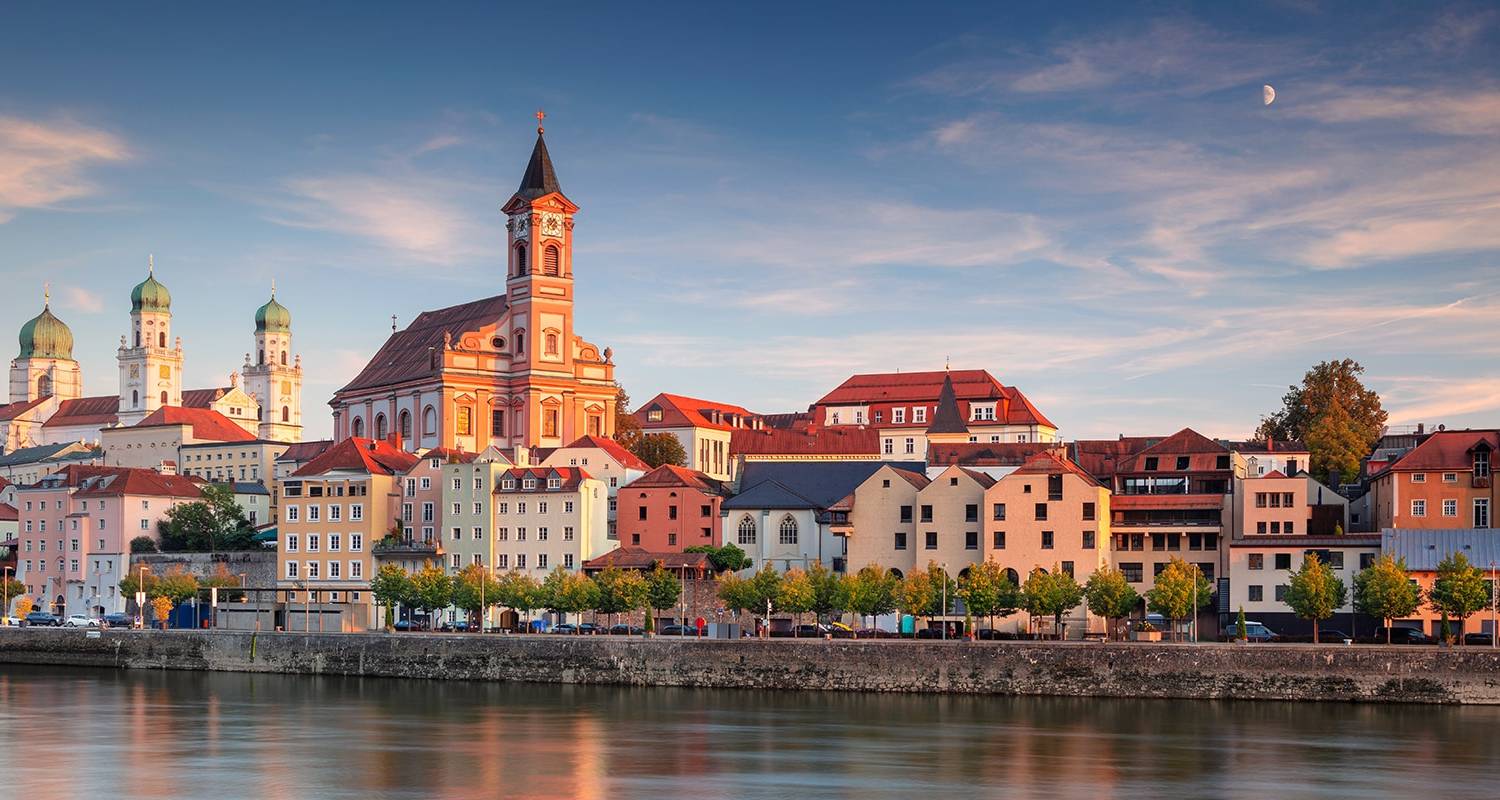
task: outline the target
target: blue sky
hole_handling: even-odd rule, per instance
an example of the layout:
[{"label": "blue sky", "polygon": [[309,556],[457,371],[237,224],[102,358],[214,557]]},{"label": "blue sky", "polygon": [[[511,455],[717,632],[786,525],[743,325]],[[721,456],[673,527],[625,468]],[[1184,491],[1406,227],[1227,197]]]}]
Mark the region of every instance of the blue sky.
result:
[{"label": "blue sky", "polygon": [[[1168,432],[1189,424],[1210,435],[1244,436],[1312,362],[1346,356],[1362,361],[1396,422],[1493,426],[1500,403],[1500,13],[1491,5],[1285,3],[1253,9],[1170,4],[1071,6],[1062,15],[995,4],[681,4],[569,4],[525,9],[474,4],[100,5],[84,11],[30,3],[7,10],[0,47],[0,308],[11,332],[38,310],[43,280],[53,282],[53,310],[73,328],[89,393],[115,391],[114,353],[149,252],[172,293],[191,386],[222,385],[251,347],[252,315],[275,278],[306,367],[304,414],[310,436],[328,432],[327,397],[362,366],[398,318],[502,290],[503,204],[524,170],[539,106],[564,190],[581,207],[576,230],[577,330],[615,353],[619,377],[638,401],[660,390],[711,397],[770,412],[804,407],[853,372],[980,366],[1024,391],[1071,437]],[[1280,93],[1271,107],[1260,102],[1265,82]]]}]

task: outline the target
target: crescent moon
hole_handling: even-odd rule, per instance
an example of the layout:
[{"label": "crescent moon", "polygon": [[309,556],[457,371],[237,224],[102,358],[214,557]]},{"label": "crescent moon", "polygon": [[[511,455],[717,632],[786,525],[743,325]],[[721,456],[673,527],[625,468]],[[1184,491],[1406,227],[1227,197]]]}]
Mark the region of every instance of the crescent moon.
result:
[{"label": "crescent moon", "polygon": [[1276,97],[1276,91],[1272,86],[1267,84],[1262,86],[1263,96],[1263,104],[1267,106],[1271,105],[1274,101]]}]

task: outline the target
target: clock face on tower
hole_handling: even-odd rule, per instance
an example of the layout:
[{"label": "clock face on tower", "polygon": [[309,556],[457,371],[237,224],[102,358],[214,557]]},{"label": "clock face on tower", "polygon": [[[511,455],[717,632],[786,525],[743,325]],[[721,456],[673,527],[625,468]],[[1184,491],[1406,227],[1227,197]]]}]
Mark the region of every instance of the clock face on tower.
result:
[{"label": "clock face on tower", "polygon": [[530,218],[529,214],[521,214],[511,218],[511,230],[514,239],[518,241],[527,239],[529,236]]},{"label": "clock face on tower", "polygon": [[546,236],[562,237],[563,233],[563,218],[561,214],[550,212],[544,212],[541,216],[539,223],[541,233]]}]

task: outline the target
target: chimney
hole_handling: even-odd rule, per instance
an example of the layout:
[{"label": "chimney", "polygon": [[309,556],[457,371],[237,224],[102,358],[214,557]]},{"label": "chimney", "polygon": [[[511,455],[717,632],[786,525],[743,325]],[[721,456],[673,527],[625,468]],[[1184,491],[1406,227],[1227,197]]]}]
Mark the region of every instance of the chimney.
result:
[{"label": "chimney", "polygon": [[1424,433],[1425,425],[1424,423],[1419,422],[1416,427],[1416,431],[1418,435],[1422,435]]},{"label": "chimney", "polygon": [[158,464],[157,472],[162,475],[177,475],[177,465],[175,461],[169,460],[164,460]]},{"label": "chimney", "polygon": [[1275,447],[1275,440],[1273,436],[1269,435],[1268,434],[1266,442],[1267,451],[1270,452],[1274,451]]}]

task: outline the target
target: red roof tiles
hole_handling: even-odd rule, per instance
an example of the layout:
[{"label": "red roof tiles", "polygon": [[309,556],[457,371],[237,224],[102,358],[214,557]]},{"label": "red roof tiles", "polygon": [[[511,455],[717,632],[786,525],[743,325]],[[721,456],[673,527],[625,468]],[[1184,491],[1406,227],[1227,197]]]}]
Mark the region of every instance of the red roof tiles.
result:
[{"label": "red roof tiles", "polygon": [[[817,401],[816,406],[840,406],[885,403],[936,403],[946,379],[951,378],[956,399],[966,405],[978,401],[1006,401],[997,408],[995,424],[1036,424],[1056,429],[1054,425],[1017,389],[1003,385],[985,370],[953,370],[903,373],[858,374],[851,377]],[[906,423],[913,427],[926,427],[926,423],[913,422]]]},{"label": "red roof tiles", "polygon": [[120,399],[115,395],[86,397],[62,401],[57,411],[44,423],[42,427],[56,427],[82,425],[106,426],[118,422],[117,413]]},{"label": "red roof tiles", "polygon": [[498,323],[507,310],[507,299],[502,295],[422,313],[404,329],[391,335],[358,375],[335,394],[341,394],[372,388],[389,386],[436,376],[439,370],[432,357],[432,352],[443,348],[446,333],[455,341],[461,340],[464,333],[477,331],[485,326]]},{"label": "red roof tiles", "polygon": [[1038,453],[1049,451],[1063,452],[1064,446],[1059,443],[1035,442],[984,443],[972,442],[955,443],[929,443],[927,463],[932,466],[947,466],[955,464],[966,466],[1019,466]]},{"label": "red roof tiles", "polygon": [[0,503],[0,521],[8,521],[13,522],[19,520],[18,510],[12,505],[4,503]]},{"label": "red roof tiles", "polygon": [[127,468],[118,470],[114,474],[94,476],[84,480],[74,496],[81,497],[139,495],[198,498],[202,493],[199,483],[184,476],[164,475],[148,469]]},{"label": "red roof tiles", "polygon": [[667,464],[658,467],[627,485],[628,488],[638,489],[643,488],[662,488],[679,487],[692,488],[707,494],[715,494],[724,495],[728,493],[723,483],[708,476],[701,472],[674,465]]},{"label": "red roof tiles", "polygon": [[743,429],[732,431],[730,449],[731,456],[810,455],[879,456],[881,451],[878,432],[871,428],[852,428],[846,427],[822,428],[804,426],[799,428],[785,429],[768,428],[759,430]]},{"label": "red roof tiles", "polygon": [[256,437],[220,413],[209,408],[188,408],[177,406],[162,406],[147,416],[133,427],[139,428],[165,426],[190,425],[193,438],[210,441],[233,442],[254,441]]},{"label": "red roof tiles", "polygon": [[295,477],[313,476],[335,471],[353,471],[376,475],[392,475],[405,472],[419,460],[417,456],[400,449],[386,441],[352,437],[338,442],[294,472]]},{"label": "red roof tiles", "polygon": [[1388,469],[1397,471],[1430,470],[1464,471],[1472,468],[1474,450],[1482,444],[1489,447],[1492,452],[1500,449],[1500,430],[1457,430],[1433,432],[1427,439],[1390,465]]},{"label": "red roof tiles", "polygon": [[[727,431],[744,426],[758,415],[739,406],[666,393],[661,393],[649,400],[633,413],[643,429],[649,430],[666,428],[695,427]],[[661,420],[651,420],[653,411],[661,411]],[[736,425],[724,420],[725,416],[739,419]]]},{"label": "red roof tiles", "polygon": [[28,401],[22,401],[6,404],[0,407],[0,421],[7,421],[15,419],[26,412],[45,402],[47,398],[43,397]]},{"label": "red roof tiles", "polygon": [[1095,478],[1070,459],[1060,456],[1057,451],[1050,450],[1037,453],[1029,458],[1011,474],[1056,474],[1060,472],[1066,472],[1076,475],[1092,485],[1097,486],[1101,485]]},{"label": "red roof tiles", "polygon": [[[518,467],[504,470],[493,494],[522,493],[541,491],[577,491],[582,481],[591,477],[584,469],[572,467]],[[556,477],[560,482],[558,487],[548,487],[546,482]],[[533,478],[536,482],[535,486],[527,488],[524,483],[525,478]],[[514,483],[510,488],[505,488],[505,478],[513,479]]]},{"label": "red roof tiles", "polygon": [[602,450],[624,467],[643,471],[650,471],[651,467],[624,447],[614,440],[598,436],[586,435],[565,446],[566,449],[581,448],[593,448]]}]

